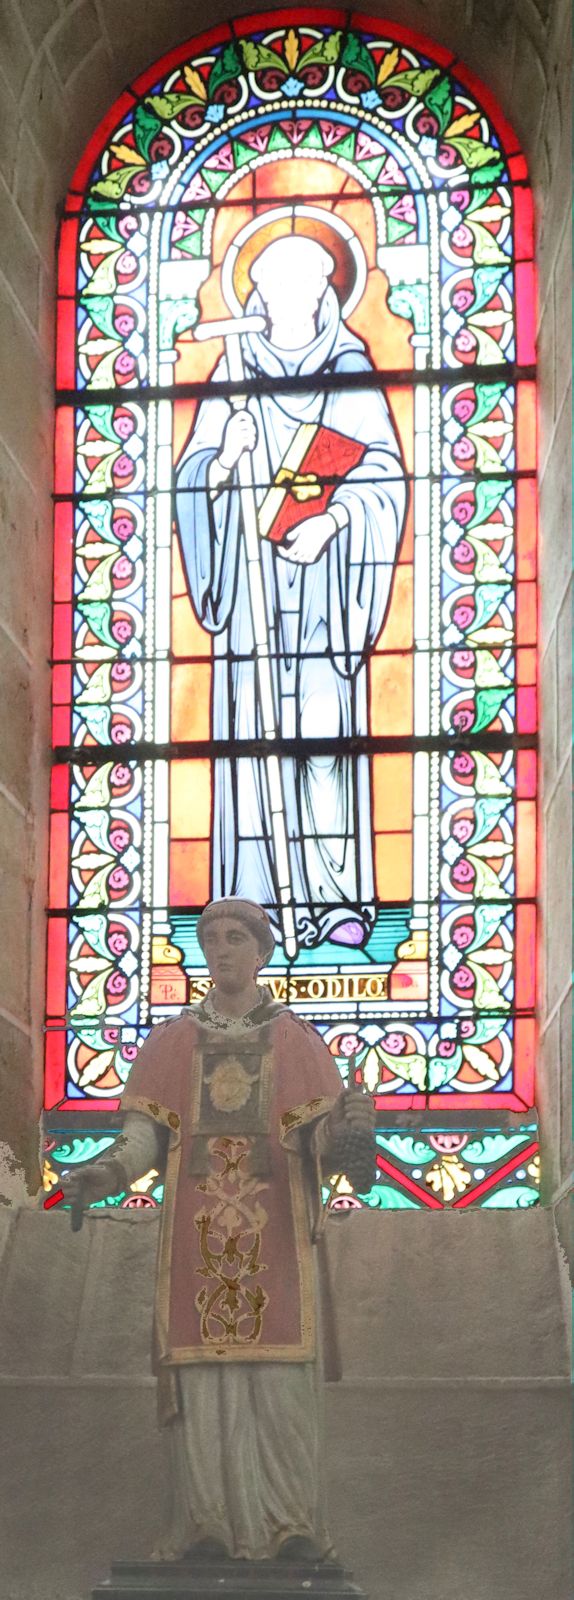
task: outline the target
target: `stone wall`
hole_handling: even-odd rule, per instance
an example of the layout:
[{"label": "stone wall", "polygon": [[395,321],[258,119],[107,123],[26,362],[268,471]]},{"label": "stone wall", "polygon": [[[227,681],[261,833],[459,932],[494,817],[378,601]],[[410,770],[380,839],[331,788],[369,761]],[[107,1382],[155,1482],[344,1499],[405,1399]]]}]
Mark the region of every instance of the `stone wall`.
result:
[{"label": "stone wall", "polygon": [[[326,1461],[330,1524],[341,1555],[374,1600],[467,1600],[571,1600],[569,1367],[562,1307],[566,1286],[550,1213],[542,1208],[523,1213],[350,1214],[328,1221],[327,1240],[341,1338],[343,1381],[326,1390]],[[6,1289],[0,1308],[0,1594],[6,1600],[86,1600],[90,1585],[106,1576],[112,1558],[146,1558],[161,1527],[165,1474],[155,1422],[155,1395],[149,1365],[152,1289],[158,1217],[113,1212],[88,1218],[81,1233],[72,1235],[66,1215],[22,1210],[0,1214],[0,1270]]]},{"label": "stone wall", "polygon": [[[210,15],[196,0],[3,0],[0,16],[0,552],[3,580],[0,591],[0,869],[4,883],[0,913],[0,1064],[5,1160],[0,1172],[0,1195],[22,1201],[38,1182],[38,1117],[41,1101],[41,1031],[47,840],[49,599],[51,576],[51,512],[54,248],[57,212],[79,155],[98,120],[128,80],[172,45],[227,14],[240,14],[252,6],[222,2]],[[569,93],[570,85],[569,0],[397,0],[372,10],[415,27],[451,47],[492,87],[521,138],[532,166],[539,212],[542,519],[543,777],[543,1007],[539,1086],[548,1187],[570,1166],[570,881],[567,863],[570,828],[570,471],[569,204],[570,180]]]}]

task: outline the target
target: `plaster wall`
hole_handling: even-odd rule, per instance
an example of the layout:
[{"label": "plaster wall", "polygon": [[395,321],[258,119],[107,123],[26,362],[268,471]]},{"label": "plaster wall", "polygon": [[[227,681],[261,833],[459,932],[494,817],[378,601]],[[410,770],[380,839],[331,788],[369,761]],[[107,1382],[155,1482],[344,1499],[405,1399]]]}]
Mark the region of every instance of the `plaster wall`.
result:
[{"label": "plaster wall", "polygon": [[[49,700],[54,248],[57,213],[78,157],[95,125],[128,80],[175,43],[225,16],[253,9],[230,0],[209,10],[190,0],[4,0],[0,12],[0,564],[0,868],[4,885],[0,907],[0,1078],[3,1112],[0,1196],[26,1203],[39,1182],[38,1118],[41,1104],[44,913],[46,898]],[[540,290],[542,568],[541,579],[543,759],[541,892],[543,908],[541,1041],[538,1084],[548,1194],[570,1166],[571,886],[571,689],[569,677],[571,612],[571,504],[570,241],[568,221],[571,172],[569,117],[570,69],[570,8],[567,0],[395,0],[384,8],[373,1],[372,11],[417,28],[452,48],[492,87],[522,140],[531,165],[538,203]]]}]

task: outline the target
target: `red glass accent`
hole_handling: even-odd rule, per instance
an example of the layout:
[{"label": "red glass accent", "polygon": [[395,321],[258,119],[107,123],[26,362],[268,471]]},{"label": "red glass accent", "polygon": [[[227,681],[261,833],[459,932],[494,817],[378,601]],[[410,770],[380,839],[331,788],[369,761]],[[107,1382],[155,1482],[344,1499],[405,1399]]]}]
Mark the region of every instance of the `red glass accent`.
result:
[{"label": "red glass accent", "polygon": [[517,464],[520,470],[526,470],[535,471],[537,459],[537,429],[536,388],[534,382],[520,382],[517,386],[517,417],[516,428],[517,450]]},{"label": "red glass accent", "polygon": [[516,760],[516,795],[518,799],[527,798],[535,798],[537,790],[537,761],[536,752],[532,750],[518,750]]},{"label": "red glass accent", "polygon": [[67,810],[69,804],[70,778],[69,768],[62,765],[55,765],[51,770],[50,799],[51,810]]},{"label": "red glass accent", "polygon": [[515,1074],[515,1083],[519,1108],[533,1109],[535,1101],[535,1071],[537,1040],[537,1024],[534,1017],[517,1018],[514,1027],[514,1041],[516,1065]]},{"label": "red glass accent", "polygon": [[71,503],[59,502],[55,508],[54,537],[54,598],[56,602],[63,602],[72,600],[73,558],[73,509]]},{"label": "red glass accent", "polygon": [[57,343],[56,366],[56,388],[73,388],[75,384],[76,307],[74,301],[70,299],[59,299],[57,309]]},{"label": "red glass accent", "polygon": [[72,655],[73,621],[72,605],[55,604],[53,620],[53,655],[55,660],[68,660]]},{"label": "red glass accent", "polygon": [[[495,96],[483,80],[479,78],[469,69],[457,60],[455,71],[456,79],[471,91],[477,103],[489,119],[499,138],[504,152],[507,157],[520,155],[520,159],[525,160],[520,153],[520,145],[514,130],[503,114]],[[435,54],[435,46],[429,47],[427,42],[427,50],[432,49],[433,58]]]},{"label": "red glass accent", "polygon": [[518,479],[516,488],[517,496],[517,528],[516,533],[517,555],[517,580],[535,580],[537,573],[537,487],[534,479]]},{"label": "red glass accent", "polygon": [[54,706],[52,714],[52,742],[54,747],[63,746],[68,746],[70,742],[71,722],[71,715],[69,707],[61,706]]},{"label": "red glass accent", "polygon": [[516,724],[518,733],[534,733],[537,728],[537,693],[534,687],[517,689],[517,709]]},{"label": "red glass accent", "polygon": [[534,1008],[536,996],[537,945],[536,940],[536,905],[517,905],[515,916],[516,920],[515,933],[516,950],[515,969],[515,1001],[517,1008],[525,1010]]},{"label": "red glass accent", "polygon": [[[66,1032],[62,1030],[48,1030],[45,1036],[45,1078],[44,1107],[48,1110],[54,1109],[60,1102],[64,1093],[65,1085],[66,1055]],[[77,1101],[72,1103],[75,1109]]]},{"label": "red glass accent", "polygon": [[540,1151],[538,1141],[533,1141],[514,1155],[505,1163],[470,1191],[453,1202],[452,1209],[462,1209],[474,1201],[481,1195],[495,1188],[504,1178],[529,1161]]},{"label": "red glass accent", "polygon": [[56,412],[55,433],[55,490],[57,494],[72,494],[74,485],[74,451],[75,447],[74,428],[74,413],[72,407],[62,407]]},{"label": "red glass accent", "polygon": [[426,1095],[419,1093],[397,1095],[396,1093],[390,1094],[373,1094],[373,1100],[376,1110],[390,1109],[394,1110],[425,1109],[428,1103]]},{"label": "red glass accent", "polygon": [[54,812],[51,817],[50,832],[49,895],[50,906],[54,909],[65,909],[68,904],[69,840],[69,818],[67,812]]},{"label": "red glass accent", "polygon": [[[405,1173],[400,1172],[400,1186],[415,1196],[430,1209],[443,1209],[442,1203],[435,1194],[428,1190],[423,1188]],[[398,1169],[377,1152],[376,1161],[377,1168],[397,1181],[399,1177]]]},{"label": "red glass accent", "polygon": [[70,663],[54,665],[52,672],[52,682],[53,702],[55,706],[60,705],[67,705],[71,702],[72,680],[72,671]]},{"label": "red glass accent", "polygon": [[[428,1110],[451,1111],[461,1112],[462,1102],[467,1110],[481,1108],[488,1110],[508,1109],[513,1110],[523,1110],[526,1103],[519,1090],[499,1092],[491,1091],[475,1094],[461,1093],[436,1094],[428,1097]],[[524,1063],[515,1042],[515,1081],[524,1076]],[[394,1107],[396,1110],[398,1102],[395,1097]]]},{"label": "red glass accent", "polygon": [[63,918],[50,918],[48,926],[47,974],[47,1017],[59,1017],[65,1015],[66,1005],[66,972],[67,950],[67,921]]},{"label": "red glass accent", "polygon": [[517,360],[520,365],[530,365],[536,362],[536,319],[537,303],[535,270],[532,262],[517,262],[515,269],[516,297],[516,324]]},{"label": "red glass accent", "polygon": [[534,216],[532,195],[530,189],[518,185],[514,191],[514,253],[516,261],[532,260],[534,256]]},{"label": "red glass accent", "polygon": [[535,897],[536,891],[536,805],[533,800],[519,800],[516,804],[517,823],[516,828],[516,891],[519,898]]},{"label": "red glass accent", "polygon": [[79,221],[75,219],[63,219],[60,228],[58,248],[58,294],[63,297],[68,296],[74,299],[77,289],[77,256],[79,233]]},{"label": "red glass accent", "polygon": [[[110,1098],[106,1096],[99,1099],[91,1098],[87,1099],[70,1097],[62,1100],[58,1105],[58,1111],[70,1111],[77,1115],[89,1111],[113,1111],[119,1109],[121,1105],[121,1098]],[[53,1109],[53,1105],[46,1108]]]},{"label": "red glass accent", "polygon": [[519,582],[516,587],[516,641],[518,646],[535,644],[537,635],[537,585],[532,582]]},{"label": "red glass accent", "polygon": [[509,175],[514,182],[523,181],[528,181],[529,175],[527,163],[524,156],[521,154],[511,156],[508,161]]}]

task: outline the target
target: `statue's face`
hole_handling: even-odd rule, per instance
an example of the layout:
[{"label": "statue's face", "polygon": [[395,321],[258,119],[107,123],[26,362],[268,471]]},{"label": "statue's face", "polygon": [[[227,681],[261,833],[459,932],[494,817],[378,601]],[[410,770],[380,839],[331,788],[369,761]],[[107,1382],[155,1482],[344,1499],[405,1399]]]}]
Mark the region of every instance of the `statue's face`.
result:
[{"label": "statue's face", "polygon": [[204,951],[210,975],[217,988],[223,993],[235,994],[247,989],[252,982],[262,963],[261,953],[258,942],[244,922],[232,916],[217,916],[206,927],[203,937]]},{"label": "statue's face", "polygon": [[291,236],[275,241],[264,249],[252,269],[252,278],[256,284],[272,324],[302,326],[315,319],[319,305],[326,288],[334,263],[321,246],[308,238]]}]

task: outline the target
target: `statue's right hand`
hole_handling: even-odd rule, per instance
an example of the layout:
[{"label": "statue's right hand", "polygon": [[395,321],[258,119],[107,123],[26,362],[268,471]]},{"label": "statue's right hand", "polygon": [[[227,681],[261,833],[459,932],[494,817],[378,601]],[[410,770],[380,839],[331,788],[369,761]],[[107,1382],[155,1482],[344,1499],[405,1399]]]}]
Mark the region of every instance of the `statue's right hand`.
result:
[{"label": "statue's right hand", "polygon": [[244,409],[234,412],[226,424],[221,451],[217,459],[220,466],[228,473],[233,470],[245,450],[252,452],[255,448],[257,441],[257,426],[249,411]]},{"label": "statue's right hand", "polygon": [[102,1161],[79,1166],[62,1177],[61,1184],[64,1191],[64,1203],[74,1206],[80,1204],[87,1207],[117,1190],[120,1177],[117,1163]]}]

